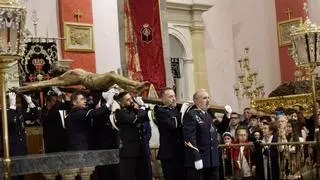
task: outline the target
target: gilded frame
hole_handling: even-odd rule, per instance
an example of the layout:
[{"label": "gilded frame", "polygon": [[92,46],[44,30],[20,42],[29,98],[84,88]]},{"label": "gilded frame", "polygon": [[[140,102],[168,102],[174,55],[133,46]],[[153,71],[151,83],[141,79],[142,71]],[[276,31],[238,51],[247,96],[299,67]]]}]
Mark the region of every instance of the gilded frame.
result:
[{"label": "gilded frame", "polygon": [[305,110],[304,116],[311,116],[313,113],[313,107],[312,94],[310,93],[306,93],[304,94],[298,94],[285,96],[281,96],[266,98],[258,98],[253,100],[250,105],[253,109],[260,110],[268,114],[274,114],[276,108],[281,107],[288,108],[292,108],[296,106],[302,106]]},{"label": "gilded frame", "polygon": [[296,18],[283,21],[279,22],[278,23],[278,43],[280,47],[283,46],[291,45],[290,30],[291,27],[294,26],[298,27],[303,21],[302,22],[302,17],[298,17],[300,18]]},{"label": "gilded frame", "polygon": [[94,52],[94,38],[93,25],[91,24],[79,23],[75,23],[65,22],[64,25],[64,35],[66,39],[64,43],[64,47],[65,51],[90,52]]}]

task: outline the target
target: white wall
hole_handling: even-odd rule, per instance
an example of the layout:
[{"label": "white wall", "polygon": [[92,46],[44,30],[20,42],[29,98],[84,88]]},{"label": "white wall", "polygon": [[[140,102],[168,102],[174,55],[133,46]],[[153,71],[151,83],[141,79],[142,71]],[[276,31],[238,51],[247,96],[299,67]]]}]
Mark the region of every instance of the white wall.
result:
[{"label": "white wall", "polygon": [[[37,33],[38,37],[44,37],[55,38],[60,37],[59,27],[59,23],[58,5],[57,0],[29,0],[27,1],[26,2],[27,14],[26,23],[26,27],[32,34],[34,37],[34,27],[33,22],[31,18],[33,14],[32,12],[35,11],[37,12],[38,21],[37,28]],[[59,57],[61,57],[60,44],[60,42],[57,42],[59,50]]]},{"label": "white wall", "polygon": [[58,37],[60,33],[59,32],[59,26],[58,21],[59,21],[57,0],[29,0],[27,3],[27,13],[26,26],[31,32],[34,36],[34,27],[33,23],[31,19],[33,13],[31,12],[36,11],[39,19],[37,27],[37,32],[38,36],[43,37],[47,37],[47,33],[49,37]]},{"label": "white wall", "polygon": [[308,0],[309,6],[309,16],[312,22],[318,24],[316,25],[320,26],[320,1],[318,0]]},{"label": "white wall", "polygon": [[[92,0],[94,25],[95,46],[96,64],[96,69],[98,73],[101,73],[120,68],[120,52],[119,41],[118,20],[117,1],[111,0],[113,1]],[[33,23],[31,19],[32,11],[36,10],[39,19],[37,27],[37,32],[38,36],[43,37],[52,37],[60,37],[59,26],[59,22],[58,5],[57,0],[28,0],[26,4],[27,10],[27,15],[26,26],[34,36],[34,28]],[[61,52],[60,43],[58,43],[59,47],[59,57],[61,57]]]},{"label": "white wall", "polygon": [[232,25],[232,11],[231,7],[233,0],[216,0],[214,6],[210,10],[203,14],[203,19],[206,27],[204,38],[204,42],[206,53],[207,65],[208,79],[210,91],[213,100],[219,104],[227,104],[231,105],[235,109],[237,109],[238,104],[236,99],[233,93],[233,84],[235,81],[235,65],[233,48]]},{"label": "white wall", "polygon": [[238,103],[237,99],[233,91],[233,85],[236,81],[236,74],[238,67],[237,58],[242,54],[245,46],[249,46],[251,50],[250,55],[252,66],[257,68],[259,73],[258,77],[265,85],[266,95],[280,84],[280,69],[278,53],[276,21],[276,15],[274,1],[267,1],[245,0],[238,1],[228,0],[216,0],[213,8],[206,12],[203,16],[206,27],[205,40],[206,54],[210,89],[214,100],[222,104],[229,104],[234,107],[238,111],[247,106],[248,100],[242,100]]},{"label": "white wall", "polygon": [[117,0],[92,0],[93,6],[94,34],[95,32],[95,44],[96,66],[96,72],[101,73],[106,72],[112,70],[116,70],[121,67],[120,56],[119,36],[118,19]]},{"label": "white wall", "polygon": [[[277,38],[276,11],[274,1],[241,0],[243,1],[233,1],[232,5],[233,13],[233,21],[234,43],[235,57],[239,57],[243,52],[244,48],[247,44],[250,48],[251,65],[258,70],[258,80],[262,81],[265,85],[266,95],[267,95],[278,86],[280,85],[280,69],[278,49]],[[247,102],[243,100],[241,103],[243,108]],[[248,7],[252,7],[248,12]]]}]

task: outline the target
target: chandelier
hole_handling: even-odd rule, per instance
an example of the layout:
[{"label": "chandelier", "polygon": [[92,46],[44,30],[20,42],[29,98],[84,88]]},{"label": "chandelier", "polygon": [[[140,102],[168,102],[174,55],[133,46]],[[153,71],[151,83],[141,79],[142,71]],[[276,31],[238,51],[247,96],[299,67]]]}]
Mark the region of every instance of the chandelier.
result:
[{"label": "chandelier", "polygon": [[265,96],[264,95],[264,84],[260,82],[257,81],[258,72],[250,67],[249,51],[248,47],[244,49],[244,53],[243,57],[238,60],[239,65],[240,69],[237,76],[238,80],[238,82],[233,85],[234,91],[236,96],[240,99],[244,98],[245,97],[251,101],[256,98]]},{"label": "chandelier", "polygon": [[24,28],[25,24],[26,12],[25,8],[18,3],[17,1],[9,0],[0,0],[0,56],[22,56],[24,51]]}]

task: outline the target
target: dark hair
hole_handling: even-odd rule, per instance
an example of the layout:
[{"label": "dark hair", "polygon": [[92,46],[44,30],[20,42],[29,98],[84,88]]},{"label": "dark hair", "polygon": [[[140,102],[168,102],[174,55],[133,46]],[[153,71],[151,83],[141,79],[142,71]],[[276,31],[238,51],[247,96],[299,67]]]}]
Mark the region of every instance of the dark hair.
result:
[{"label": "dark hair", "polygon": [[76,101],[79,95],[84,95],[84,93],[80,91],[75,91],[71,96],[70,98],[71,102]]},{"label": "dark hair", "polygon": [[236,112],[232,112],[231,115],[235,115],[239,116],[240,115]]},{"label": "dark hair", "polygon": [[248,129],[246,125],[240,125],[236,128],[235,132],[236,136],[238,132],[240,130],[245,130],[247,134],[249,134]]},{"label": "dark hair", "polygon": [[166,88],[162,88],[160,92],[160,97],[163,97],[166,91],[170,90],[174,90],[173,89],[169,87],[164,87]]},{"label": "dark hair", "polygon": [[243,112],[247,110],[251,110],[249,109],[251,108],[247,107],[243,109]]},{"label": "dark hair", "polygon": [[252,119],[258,119],[258,116],[257,115],[253,115],[249,118]]},{"label": "dark hair", "polygon": [[267,122],[271,122],[272,120],[270,116],[262,116],[261,118],[260,116],[260,121],[266,120]]},{"label": "dark hair", "polygon": [[289,108],[285,110],[285,114],[287,115],[291,115],[295,113],[298,114],[298,113],[295,109],[291,108]]},{"label": "dark hair", "polygon": [[114,96],[114,100],[118,101],[122,100],[122,98],[126,95],[130,93],[127,91],[123,91],[121,92],[116,96]]},{"label": "dark hair", "polygon": [[262,124],[269,126],[269,130],[273,132],[272,133],[273,135],[277,133],[278,132],[278,128],[276,124],[272,122],[265,122]]}]

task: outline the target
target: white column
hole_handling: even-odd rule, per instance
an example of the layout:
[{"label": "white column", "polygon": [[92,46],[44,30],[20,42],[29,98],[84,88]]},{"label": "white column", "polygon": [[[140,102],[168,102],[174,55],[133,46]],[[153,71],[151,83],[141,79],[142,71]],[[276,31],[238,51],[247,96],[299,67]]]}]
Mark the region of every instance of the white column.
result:
[{"label": "white column", "polygon": [[195,88],[194,73],[194,63],[193,59],[184,59],[183,62],[183,67],[184,85],[184,100],[192,100],[193,93],[195,92]]}]

